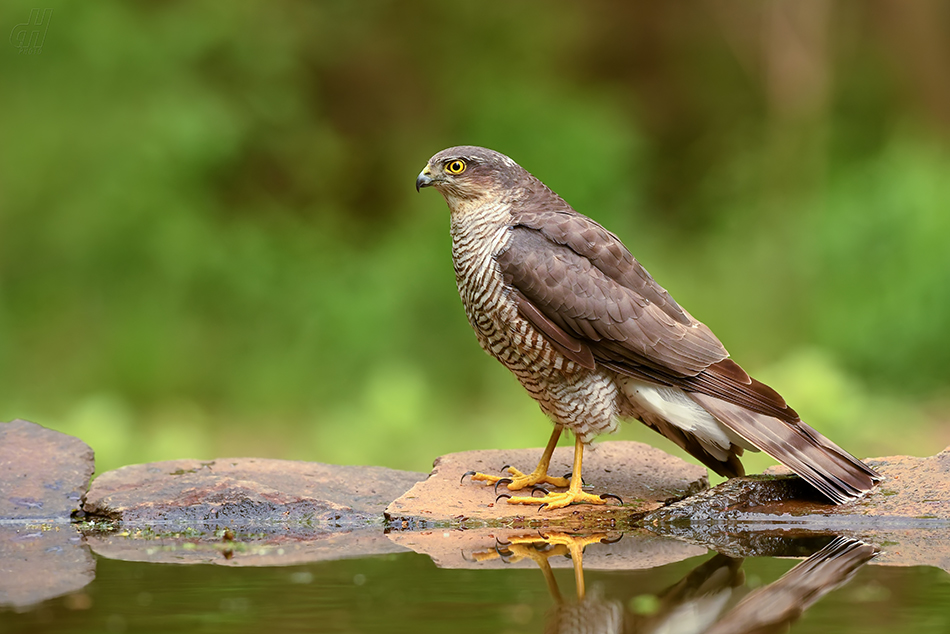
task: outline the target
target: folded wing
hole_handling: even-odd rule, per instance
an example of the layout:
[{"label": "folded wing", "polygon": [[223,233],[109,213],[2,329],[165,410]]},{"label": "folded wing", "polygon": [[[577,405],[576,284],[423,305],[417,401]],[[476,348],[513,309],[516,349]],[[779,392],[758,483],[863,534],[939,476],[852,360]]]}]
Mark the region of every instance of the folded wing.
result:
[{"label": "folded wing", "polygon": [[742,445],[761,449],[800,475],[838,504],[859,496],[874,485],[880,476],[805,424],[777,392],[752,378],[728,357],[728,353],[710,329],[683,310],[634,258],[618,238],[592,220],[572,211],[565,203],[565,209],[520,214],[510,232],[507,247],[496,259],[521,314],[567,357],[588,368],[602,366],[639,381],[681,389],[725,427],[724,433],[737,440],[725,458],[703,448],[709,445],[675,420],[666,421],[679,429],[672,429],[656,411],[640,418],[723,475],[736,475]]}]

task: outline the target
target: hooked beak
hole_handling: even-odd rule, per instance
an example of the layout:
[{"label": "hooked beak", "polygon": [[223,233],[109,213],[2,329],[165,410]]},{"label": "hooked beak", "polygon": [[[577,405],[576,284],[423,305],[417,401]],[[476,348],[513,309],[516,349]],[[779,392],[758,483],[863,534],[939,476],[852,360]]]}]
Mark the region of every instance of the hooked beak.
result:
[{"label": "hooked beak", "polygon": [[419,175],[416,180],[416,186],[417,192],[421,190],[421,188],[429,186],[433,183],[433,179],[431,175],[431,171],[428,164]]}]

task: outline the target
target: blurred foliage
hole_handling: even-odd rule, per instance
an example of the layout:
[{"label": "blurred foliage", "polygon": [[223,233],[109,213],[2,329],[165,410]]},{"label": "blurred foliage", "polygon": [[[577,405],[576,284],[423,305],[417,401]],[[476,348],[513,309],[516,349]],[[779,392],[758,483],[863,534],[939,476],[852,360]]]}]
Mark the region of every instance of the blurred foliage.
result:
[{"label": "blurred foliage", "polygon": [[[807,420],[858,454],[933,453],[947,444],[950,299],[950,95],[944,73],[950,58],[950,11],[936,2],[637,3],[527,1],[498,7],[379,1],[369,2],[48,2],[54,13],[40,54],[22,55],[10,44],[0,59],[0,420],[23,417],[78,435],[97,449],[99,471],[134,461],[242,454],[425,469],[434,456],[454,450],[540,445],[547,435],[544,418],[511,377],[477,348],[455,295],[444,204],[433,191],[417,197],[412,182],[431,153],[463,142],[493,147],[513,157],[586,213],[613,229],[678,300],[711,326],[741,363],[780,390]],[[17,0],[0,6],[0,27],[9,30],[26,21],[33,4]],[[620,433],[669,448],[669,444],[636,424]]]}]

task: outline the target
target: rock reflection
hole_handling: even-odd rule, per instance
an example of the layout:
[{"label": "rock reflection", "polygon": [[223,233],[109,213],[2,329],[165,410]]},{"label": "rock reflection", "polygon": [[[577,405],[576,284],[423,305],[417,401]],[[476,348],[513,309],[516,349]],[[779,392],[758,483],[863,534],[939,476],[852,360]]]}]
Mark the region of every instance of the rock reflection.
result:
[{"label": "rock reflection", "polygon": [[[842,537],[836,538],[771,584],[748,593],[741,566],[744,559],[718,554],[695,568],[681,580],[642,605],[635,600],[626,603],[605,597],[598,589],[588,592],[584,581],[583,560],[585,548],[616,543],[621,538],[603,533],[584,535],[550,532],[498,540],[494,548],[473,552],[471,556],[477,563],[498,559],[510,564],[530,558],[540,568],[555,605],[548,615],[545,631],[549,633],[658,633],[663,632],[721,634],[762,634],[784,631],[806,610],[827,593],[847,583],[859,569],[878,553],[875,547],[857,540]],[[576,598],[564,599],[549,561],[558,556],[568,556],[573,562]]]},{"label": "rock reflection", "polygon": [[92,582],[95,576],[95,560],[83,542],[81,533],[69,524],[33,524],[23,523],[12,526],[0,526],[0,609],[9,607],[15,610],[24,610],[47,599],[75,592]]}]

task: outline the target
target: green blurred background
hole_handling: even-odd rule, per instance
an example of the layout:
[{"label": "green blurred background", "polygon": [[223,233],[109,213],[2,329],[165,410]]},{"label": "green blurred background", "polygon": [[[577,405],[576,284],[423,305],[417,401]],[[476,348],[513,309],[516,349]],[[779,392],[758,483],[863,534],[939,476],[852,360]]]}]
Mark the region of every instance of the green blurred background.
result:
[{"label": "green blurred background", "polygon": [[[0,421],[23,417],[81,437],[96,449],[99,471],[142,460],[250,455],[428,470],[434,456],[462,449],[543,446],[549,424],[511,376],[477,347],[454,288],[446,205],[434,191],[415,194],[413,181],[431,154],[453,144],[485,144],[515,158],[575,206],[615,231],[677,300],[710,326],[747,370],[780,390],[806,420],[860,456],[936,452],[950,444],[950,81],[950,5],[938,2],[565,2],[533,0],[514,3],[372,2],[45,2],[53,11],[40,54],[24,54],[4,39],[0,77]],[[4,1],[0,14],[4,37],[29,17],[34,2]],[[663,438],[634,423],[618,435],[672,448]],[[754,456],[752,471],[772,461]]]}]

